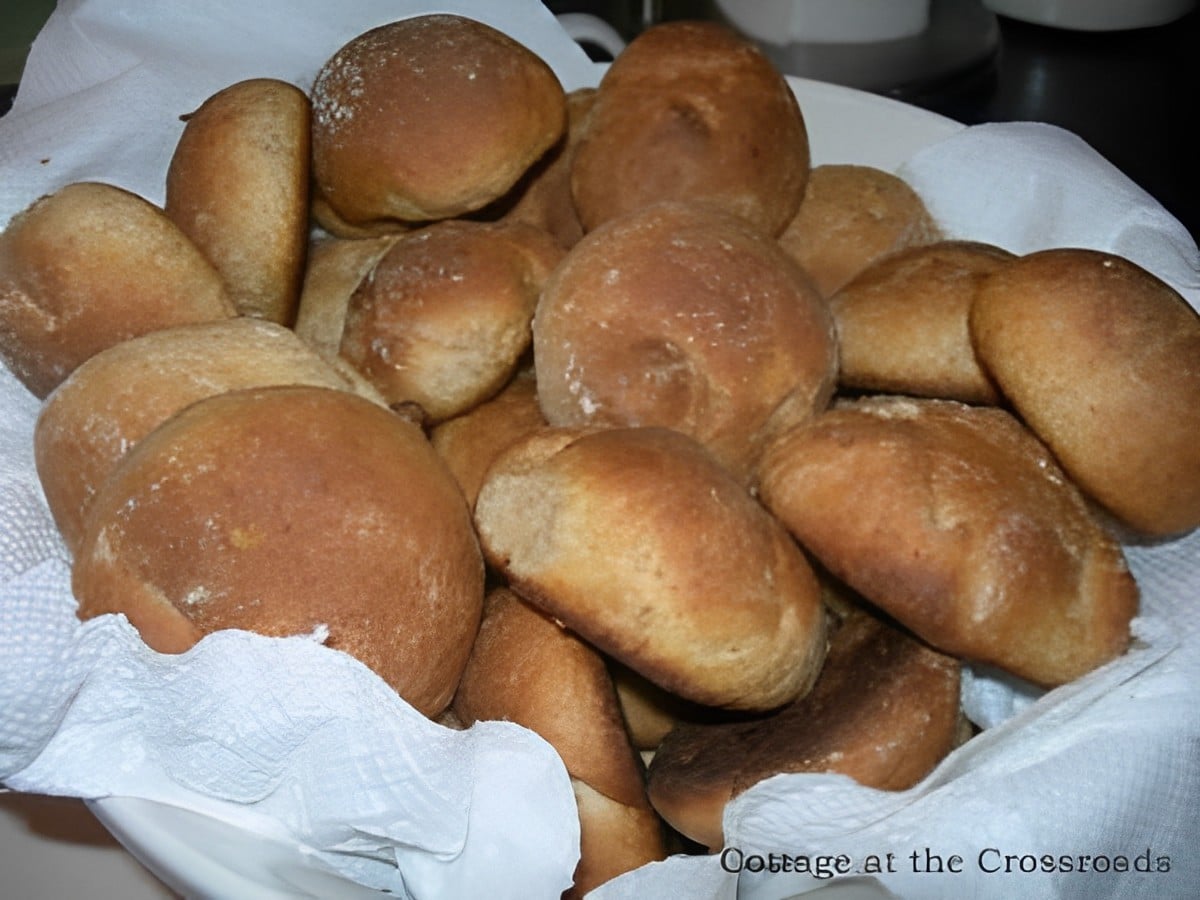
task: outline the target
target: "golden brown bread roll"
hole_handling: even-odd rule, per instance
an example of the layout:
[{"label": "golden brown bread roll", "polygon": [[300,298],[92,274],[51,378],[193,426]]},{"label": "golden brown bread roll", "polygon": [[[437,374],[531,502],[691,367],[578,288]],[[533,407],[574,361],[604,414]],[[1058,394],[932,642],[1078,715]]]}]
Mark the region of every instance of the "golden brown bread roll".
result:
[{"label": "golden brown bread roll", "polygon": [[461,493],[418,427],[347,391],[307,386],[239,390],[195,402],[163,423],[121,459],[94,500],[74,564],[73,585],[81,618],[123,612],[150,647],[162,652],[182,652],[209,632],[233,627],[278,636],[328,631],[327,644],[359,658],[419,711],[434,717],[450,704],[482,613],[483,561]]},{"label": "golden brown bread roll", "polygon": [[825,652],[824,621],[817,581],[802,553],[781,526],[698,443],[680,433],[663,428],[547,429],[519,441],[494,462],[476,499],[475,520],[486,557],[515,589],[604,652],[670,691],[700,704],[746,709],[770,709],[809,689]]},{"label": "golden brown bread roll", "polygon": [[760,495],[763,501],[833,574],[926,641],[946,653],[988,663],[1046,687],[1067,682],[1124,653],[1130,639],[1129,624],[1137,609],[1138,593],[1118,542],[1099,524],[1076,487],[1067,480],[1046,448],[1008,412],[996,407],[974,407],[951,401],[877,397],[843,403],[782,435],[765,453],[760,472]]},{"label": "golden brown bread roll", "polygon": [[456,715],[467,726],[479,720],[504,719],[530,728],[551,744],[562,758],[578,798],[581,832],[581,855],[572,890],[563,896],[581,897],[594,886],[665,855],[661,823],[647,800],[642,767],[626,734],[613,685],[601,656],[593,648],[506,588],[497,588],[487,595],[479,631],[452,705]]},{"label": "golden brown bread roll", "polygon": [[556,426],[605,425],[672,427],[698,439],[740,478],[747,473],[767,432],[782,421],[805,417],[827,405],[836,381],[836,345],[832,318],[825,303],[795,264],[772,241],[736,217],[709,208],[679,203],[660,203],[604,225],[574,246],[546,283],[533,324],[539,399],[548,422]]},{"label": "golden brown bread roll", "polygon": [[803,196],[810,165],[808,136],[801,110],[786,80],[757,47],[725,27],[712,22],[669,21],[643,31],[623,50],[602,78],[571,167],[572,194],[585,231],[659,201],[683,201],[707,203],[742,217],[770,236],[778,235],[795,214]]},{"label": "golden brown bread roll", "polygon": [[1112,254],[1087,249],[1059,248],[1026,255],[986,280],[971,312],[970,326],[978,357],[1022,418],[1050,447],[1063,467],[1085,492],[1134,530],[1163,537],[1200,526],[1200,328],[1200,317],[1174,289],[1134,263]]},{"label": "golden brown bread roll", "polygon": [[359,285],[398,238],[398,233],[370,238],[360,239],[323,236],[313,240],[309,247],[294,329],[297,335],[325,357],[336,357],[339,353],[346,314],[351,297]]},{"label": "golden brown bread roll", "polygon": [[171,326],[230,318],[236,312],[216,270],[173,222],[160,209],[139,196],[107,184],[80,181],[40,199],[15,217],[0,236],[0,357],[35,396],[44,397],[74,369],[97,352],[129,338]]},{"label": "golden brown bread roll", "polygon": [[357,389],[284,326],[254,318],[238,317],[211,323],[177,326],[124,341],[97,354],[81,365],[46,399],[34,429],[34,449],[38,473],[49,507],[69,549],[77,546],[90,503],[116,462],[153,428],[190,403],[225,391],[276,384],[305,384],[350,390]]},{"label": "golden brown bread roll", "polygon": [[680,724],[663,739],[649,768],[648,789],[652,803],[671,827],[714,851],[724,845],[723,814],[728,802],[765,778],[784,773],[835,773],[849,776],[862,785],[883,790],[904,790],[922,780],[959,742],[959,660],[936,651],[868,613],[856,613],[840,625],[832,635],[828,656],[812,692],[777,711],[737,721]]},{"label": "golden brown bread roll", "polygon": [[465,413],[434,426],[429,433],[434,448],[444,460],[461,487],[471,508],[488,469],[500,454],[526,435],[547,425],[537,402],[536,379],[531,368],[519,372],[499,394]]},{"label": "golden brown bread roll", "polygon": [[823,295],[829,297],[872,262],[893,251],[938,240],[943,236],[917,193],[900,177],[872,166],[845,164],[825,164],[812,168],[803,200],[796,214],[779,236],[780,245],[808,272]]},{"label": "golden brown bread roll", "polygon": [[971,305],[983,279],[1016,256],[994,245],[964,241],[939,241],[895,251],[871,264],[831,297],[830,306],[837,327],[840,355],[839,384],[845,388],[984,403],[999,403],[999,393],[976,359],[967,325]]},{"label": "golden brown bread roll", "polygon": [[379,260],[348,301],[339,353],[369,380],[391,404],[416,404],[433,423],[458,415],[494,395],[512,376],[531,341],[531,322],[541,287],[564,251],[547,233],[525,223],[490,223],[456,220],[440,222],[400,237]]},{"label": "golden brown bread roll", "polygon": [[483,23],[453,15],[433,14],[414,17],[376,27],[350,40],[323,65],[313,84],[313,173],[316,192],[337,218],[352,226],[365,226],[380,220],[423,221],[453,217],[482,208],[508,191],[528,168],[561,137],[565,127],[565,96],[550,66],[521,44]]},{"label": "golden brown bread roll", "polygon": [[188,117],[166,175],[165,213],[187,234],[219,273],[239,313],[291,326],[296,313],[309,229],[310,139],[310,104],[307,95],[294,85],[277,79],[257,78],[234,83],[213,95]]}]

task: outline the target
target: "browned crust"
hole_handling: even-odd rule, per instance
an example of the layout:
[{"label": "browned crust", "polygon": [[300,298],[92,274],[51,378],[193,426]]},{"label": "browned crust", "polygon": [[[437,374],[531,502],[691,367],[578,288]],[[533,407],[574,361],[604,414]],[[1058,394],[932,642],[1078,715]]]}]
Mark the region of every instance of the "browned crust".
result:
[{"label": "browned crust", "polygon": [[235,83],[212,95],[190,116],[173,154],[166,177],[165,213],[187,234],[220,274],[238,312],[289,326],[294,322],[300,290],[309,229],[310,139],[310,106],[308,96],[295,85],[276,79],[258,78]]},{"label": "browned crust", "polygon": [[547,425],[538,405],[536,379],[532,370],[521,370],[498,395],[467,412],[437,425],[430,431],[430,439],[435,449],[443,458],[458,482],[472,508],[487,471],[498,456],[526,435]]},{"label": "browned crust", "polygon": [[551,744],[562,758],[569,775],[623,805],[646,804],[642,770],[625,730],[613,685],[602,657],[593,647],[506,588],[497,588],[487,594],[481,626],[453,703],[456,714],[465,725],[481,720],[508,720],[533,730]]},{"label": "browned crust", "polygon": [[689,204],[660,202],[588,233],[569,253],[547,281],[533,325],[540,402],[548,422],[559,425],[670,426],[699,440],[739,477],[745,476],[768,428],[777,417],[802,418],[825,406],[835,386],[837,362],[833,321],[826,304],[791,260],[771,241],[734,216]]},{"label": "browned crust", "polygon": [[347,306],[339,354],[359,370],[391,404],[416,404],[433,423],[467,411],[495,394],[510,380],[531,341],[531,323],[542,286],[564,252],[546,232],[524,223],[487,223],[459,220],[439,222],[398,238],[352,294]]},{"label": "browned crust", "polygon": [[975,357],[968,326],[971,305],[985,277],[1017,257],[1012,253],[990,244],[966,241],[939,241],[895,251],[871,264],[832,296],[829,304],[837,326],[840,354],[839,385],[853,390],[896,393],[992,404],[1000,402],[1000,394]]},{"label": "browned crust", "polygon": [[874,261],[896,250],[938,240],[942,235],[919,195],[900,177],[872,166],[845,164],[825,164],[813,168],[799,210],[779,236],[780,244],[810,275],[823,296],[829,297]]},{"label": "browned crust", "polygon": [[760,496],[801,542],[835,575],[940,650],[990,664],[1048,686],[1072,680],[1124,652],[1139,594],[1116,539],[1101,527],[1077,489],[1065,477],[1045,447],[1009,413],[995,407],[973,407],[949,401],[878,397],[846,402],[783,435],[766,453],[760,474]]},{"label": "browned crust", "polygon": [[715,22],[675,21],[661,24],[640,33],[615,60],[602,79],[573,162],[571,178],[575,204],[585,231],[653,203],[667,200],[705,203],[739,216],[770,236],[780,233],[799,207],[809,172],[810,159],[807,133],[801,110],[785,79],[756,46]]},{"label": "browned crust", "polygon": [[763,779],[782,773],[840,773],[864,785],[883,790],[903,790],[919,782],[958,744],[960,663],[868,614],[854,613],[834,633],[826,662],[811,693],[776,712],[744,721],[715,724],[682,723],[666,736],[650,764],[648,789],[652,803],[673,827],[709,848],[723,845],[722,815],[727,802]]},{"label": "browned crust", "polygon": [[979,358],[1024,420],[1051,447],[1064,468],[1088,494],[1133,529],[1159,536],[1185,532],[1200,524],[1200,317],[1174,289],[1127,259],[1098,251],[1063,247],[1027,255],[986,280],[973,309],[969,326]]},{"label": "browned crust", "polygon": [[141,334],[176,325],[230,318],[236,312],[217,272],[181,230],[157,206],[121,188],[94,182],[77,182],[39,200],[15,217],[0,235],[0,357],[35,395],[43,398],[80,364],[105,348]]},{"label": "browned crust", "polygon": [[750,709],[771,708],[809,689],[824,654],[824,619],[816,577],[790,537],[702,447],[682,434],[657,427],[592,430],[546,429],[514,445],[493,464],[476,500],[475,520],[487,557],[519,591],[597,647],[668,690],[700,704]]},{"label": "browned crust", "polygon": [[227,393],[192,404],[150,433],[118,464],[94,502],[74,567],[73,586],[82,618],[113,612],[124,612],[150,646],[164,652],[182,651],[201,634],[237,627],[270,635],[306,634],[327,627],[329,645],[359,658],[423,713],[436,716],[450,702],[477,627],[483,598],[483,563],[461,492],[418,428],[378,406],[345,391],[313,387],[275,387]]},{"label": "browned crust", "polygon": [[380,220],[425,221],[457,216],[481,208],[504,194],[563,134],[566,119],[564,91],[549,66],[521,44],[485,24],[458,16],[431,13],[379,26],[353,38],[325,63],[313,84],[313,173],[319,195],[337,217],[353,227]]},{"label": "browned crust", "polygon": [[284,326],[258,319],[239,317],[214,322],[171,327],[122,342],[98,353],[79,367],[45,400],[34,430],[35,463],[47,501],[68,548],[76,548],[92,500],[114,466],[139,440],[177,411],[198,400],[226,391],[277,384],[307,384],[351,391],[355,387]]}]

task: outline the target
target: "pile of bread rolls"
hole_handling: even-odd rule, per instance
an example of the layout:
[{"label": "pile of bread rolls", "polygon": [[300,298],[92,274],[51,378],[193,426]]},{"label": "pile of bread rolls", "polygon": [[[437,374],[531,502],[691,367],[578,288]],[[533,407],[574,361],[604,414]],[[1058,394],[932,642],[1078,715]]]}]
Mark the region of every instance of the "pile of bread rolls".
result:
[{"label": "pile of bread rolls", "polygon": [[985,664],[1048,688],[1082,676],[1125,652],[1139,599],[1118,535],[1162,539],[1200,525],[1200,320],[1174,289],[1127,260],[1091,249],[1055,248],[1023,256],[941,233],[919,197],[897,176],[865,166],[811,164],[805,117],[786,81],[754,46],[713,23],[667,22],[641,34],[592,88],[567,94],[543,60],[495,29],[457,16],[427,14],[358,35],[326,61],[308,90],[265,78],[231,84],[186,117],[160,208],[114,185],[77,182],[35,202],[0,233],[0,357],[44,405],[33,440],[47,500],[71,553],[80,617],[122,612],[156,651],[181,652],[215,629],[244,628],[270,635],[313,633],[370,667],[416,708],[452,728],[495,717],[526,724],[556,746],[576,787],[583,845],[573,895],[671,851],[720,848],[724,805],[756,781],[780,772],[837,772],[883,790],[912,787],[971,732],[958,707],[962,663]]}]

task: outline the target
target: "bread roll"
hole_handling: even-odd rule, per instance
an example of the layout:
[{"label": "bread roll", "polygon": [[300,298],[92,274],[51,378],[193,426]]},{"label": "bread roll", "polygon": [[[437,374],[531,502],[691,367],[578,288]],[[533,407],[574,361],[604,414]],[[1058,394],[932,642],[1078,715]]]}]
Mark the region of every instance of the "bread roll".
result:
[{"label": "bread roll", "polygon": [[801,110],[786,80],[756,46],[725,27],[711,22],[669,21],[647,29],[632,40],[604,74],[572,164],[572,193],[585,231],[660,201],[701,202],[738,215],[771,237],[778,235],[795,215],[803,196],[810,166],[808,136]]},{"label": "bread roll", "polygon": [[1128,259],[1091,249],[1061,248],[1029,254],[987,279],[973,308],[969,325],[979,358],[1022,418],[1050,446],[1059,462],[1081,488],[1127,526],[1149,535],[1162,536],[1189,531],[1200,523],[1200,317],[1174,289]]},{"label": "bread roll", "polygon": [[652,803],[670,825],[691,839],[715,851],[724,845],[723,814],[727,803],[763,779],[782,773],[833,773],[847,775],[862,785],[882,790],[904,790],[918,783],[956,746],[959,736],[960,665],[957,659],[938,652],[871,615],[858,612],[834,631],[826,661],[812,691],[800,700],[764,715],[723,723],[682,723],[665,736],[650,765],[648,787]]},{"label": "bread roll", "polygon": [[72,573],[81,618],[123,612],[152,649],[167,653],[184,651],[207,633],[231,627],[280,636],[328,631],[327,645],[357,657],[418,710],[434,717],[450,703],[482,614],[483,563],[462,494],[418,427],[350,392],[306,385],[239,390],[195,402],[146,435],[118,464],[93,501]]},{"label": "bread roll", "polygon": [[626,734],[613,685],[601,656],[590,646],[504,587],[489,592],[479,632],[452,706],[465,726],[479,720],[502,719],[528,727],[549,742],[561,756],[579,799],[582,850],[574,887],[568,896],[580,897],[602,882],[665,855],[661,824],[647,800],[642,768]]},{"label": "bread roll", "polygon": [[166,178],[165,213],[186,233],[222,276],[225,287],[239,313],[290,326],[295,319],[308,237],[310,169],[310,105],[307,95],[294,85],[277,79],[259,78],[238,82],[214,94],[189,116],[170,162]]},{"label": "bread roll", "polygon": [[158,207],[123,189],[100,183],[73,183],[39,200],[15,217],[0,236],[0,357],[31,392],[42,399],[81,363],[103,349],[130,338],[170,326],[230,318],[236,312],[217,272],[195,246]]},{"label": "bread roll", "polygon": [[313,173],[318,196],[340,220],[357,227],[381,220],[423,221],[454,217],[481,208],[506,193],[529,167],[560,139],[565,127],[565,92],[547,64],[521,44],[485,24],[455,15],[434,14],[417,16],[376,27],[350,40],[323,65],[313,84]]},{"label": "bread roll", "polygon": [[666,689],[700,704],[744,709],[766,709],[786,702],[809,689],[824,655],[824,621],[817,582],[802,553],[780,525],[696,441],[663,428],[551,429],[536,433],[511,447],[493,464],[475,502],[475,521],[487,559],[508,578],[513,588],[600,649]]},{"label": "bread roll", "polygon": [[564,251],[547,233],[526,224],[443,221],[401,237],[381,258],[349,299],[339,352],[372,383],[391,404],[417,404],[432,423],[460,414],[496,394],[514,373],[531,340],[531,322],[541,287]]},{"label": "bread roll", "polygon": [[1138,593],[1117,540],[1101,527],[1077,489],[1065,477],[1046,448],[1009,413],[997,407],[974,407],[950,401],[878,397],[843,403],[781,436],[766,452],[760,472],[760,496],[808,550],[838,578],[942,652],[987,663],[1045,687],[1070,681],[1125,652],[1130,639],[1129,624],[1137,609]]},{"label": "bread roll", "polygon": [[336,357],[339,353],[345,319],[351,296],[386,252],[392,247],[399,235],[393,234],[363,239],[342,238],[326,236],[315,239],[310,243],[294,329],[297,335],[325,357]]},{"label": "bread roll", "polygon": [[501,200],[502,218],[507,221],[522,221],[538,227],[554,236],[565,249],[573,246],[584,234],[571,192],[570,177],[574,151],[581,137],[587,114],[593,104],[596,88],[582,88],[568,93],[566,97],[567,121],[566,131],[557,144],[532,166],[508,197]]},{"label": "bread roll", "polygon": [[832,296],[830,306],[837,328],[840,353],[839,385],[853,390],[896,393],[980,403],[998,403],[1001,397],[974,355],[967,323],[971,305],[983,279],[1016,256],[994,245],[964,241],[940,241],[895,251],[868,266]]},{"label": "bread roll", "polygon": [[738,477],[746,475],[766,433],[781,421],[806,417],[827,404],[836,382],[836,343],[829,309],[794,263],[773,242],[736,217],[703,207],[676,202],[651,206],[592,231],[572,249],[547,282],[532,326],[540,403],[548,422],[561,426],[604,425],[670,427],[691,435],[711,450]]},{"label": "bread roll", "polygon": [[823,296],[829,297],[875,260],[893,251],[938,240],[942,235],[919,195],[899,176],[871,166],[846,164],[826,164],[813,167],[800,208],[779,237],[780,244],[810,275]]},{"label": "bread roll", "polygon": [[430,432],[431,443],[457,480],[470,506],[474,507],[474,502],[487,471],[495,459],[520,439],[546,425],[537,400],[536,379],[531,368],[518,373],[498,395],[461,415],[434,426]]},{"label": "bread roll", "polygon": [[35,462],[48,505],[69,549],[77,546],[91,501],[118,460],[144,436],[180,409],[202,398],[232,390],[278,384],[306,384],[349,390],[356,388],[285,327],[258,319],[239,317],[220,321],[169,328],[125,341],[100,352],[76,369],[45,401],[34,430]]}]

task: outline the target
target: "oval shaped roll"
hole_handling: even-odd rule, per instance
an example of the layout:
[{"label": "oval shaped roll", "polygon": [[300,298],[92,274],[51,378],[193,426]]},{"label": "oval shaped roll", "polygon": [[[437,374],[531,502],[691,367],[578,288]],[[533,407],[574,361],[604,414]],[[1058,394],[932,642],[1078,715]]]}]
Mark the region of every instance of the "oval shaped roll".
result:
[{"label": "oval shaped roll", "polygon": [[217,271],[187,237],[159,208],[131,192],[103,183],[78,182],[42,198],[14,218],[0,236],[0,355],[22,382],[38,397],[45,397],[80,364],[103,349],[133,337],[171,326],[230,318],[236,311]]},{"label": "oval shaped roll", "polygon": [[585,232],[659,201],[699,202],[738,216],[771,238],[781,232],[801,203],[810,168],[809,139],[801,110],[786,80],[758,47],[728,28],[712,22],[670,20],[640,33],[621,53],[602,78],[572,164],[571,190]]},{"label": "oval shaped roll", "polygon": [[1200,316],[1173,288],[1127,259],[1095,250],[1063,248],[1028,254],[986,280],[971,311],[970,332],[980,360],[1023,419],[1051,447],[1064,468],[1085,492],[1132,529],[1153,535],[1169,535],[1200,527]]},{"label": "oval shaped roll", "polygon": [[603,651],[672,692],[701,704],[760,710],[780,705],[809,689],[826,650],[824,618],[816,576],[788,533],[698,443],[677,432],[659,428],[615,428],[598,430],[544,429],[514,445],[494,462],[476,500],[475,520],[487,558],[505,574],[515,589]]},{"label": "oval shaped roll", "polygon": [[975,407],[951,401],[874,397],[843,403],[782,435],[766,452],[760,470],[760,497],[801,542],[837,577],[941,651],[996,666],[1042,686],[1065,683],[1122,654],[1129,645],[1131,620],[1138,606],[1138,592],[1117,539],[1103,528],[1077,488],[1067,480],[1046,447],[1011,414],[997,407]]}]

